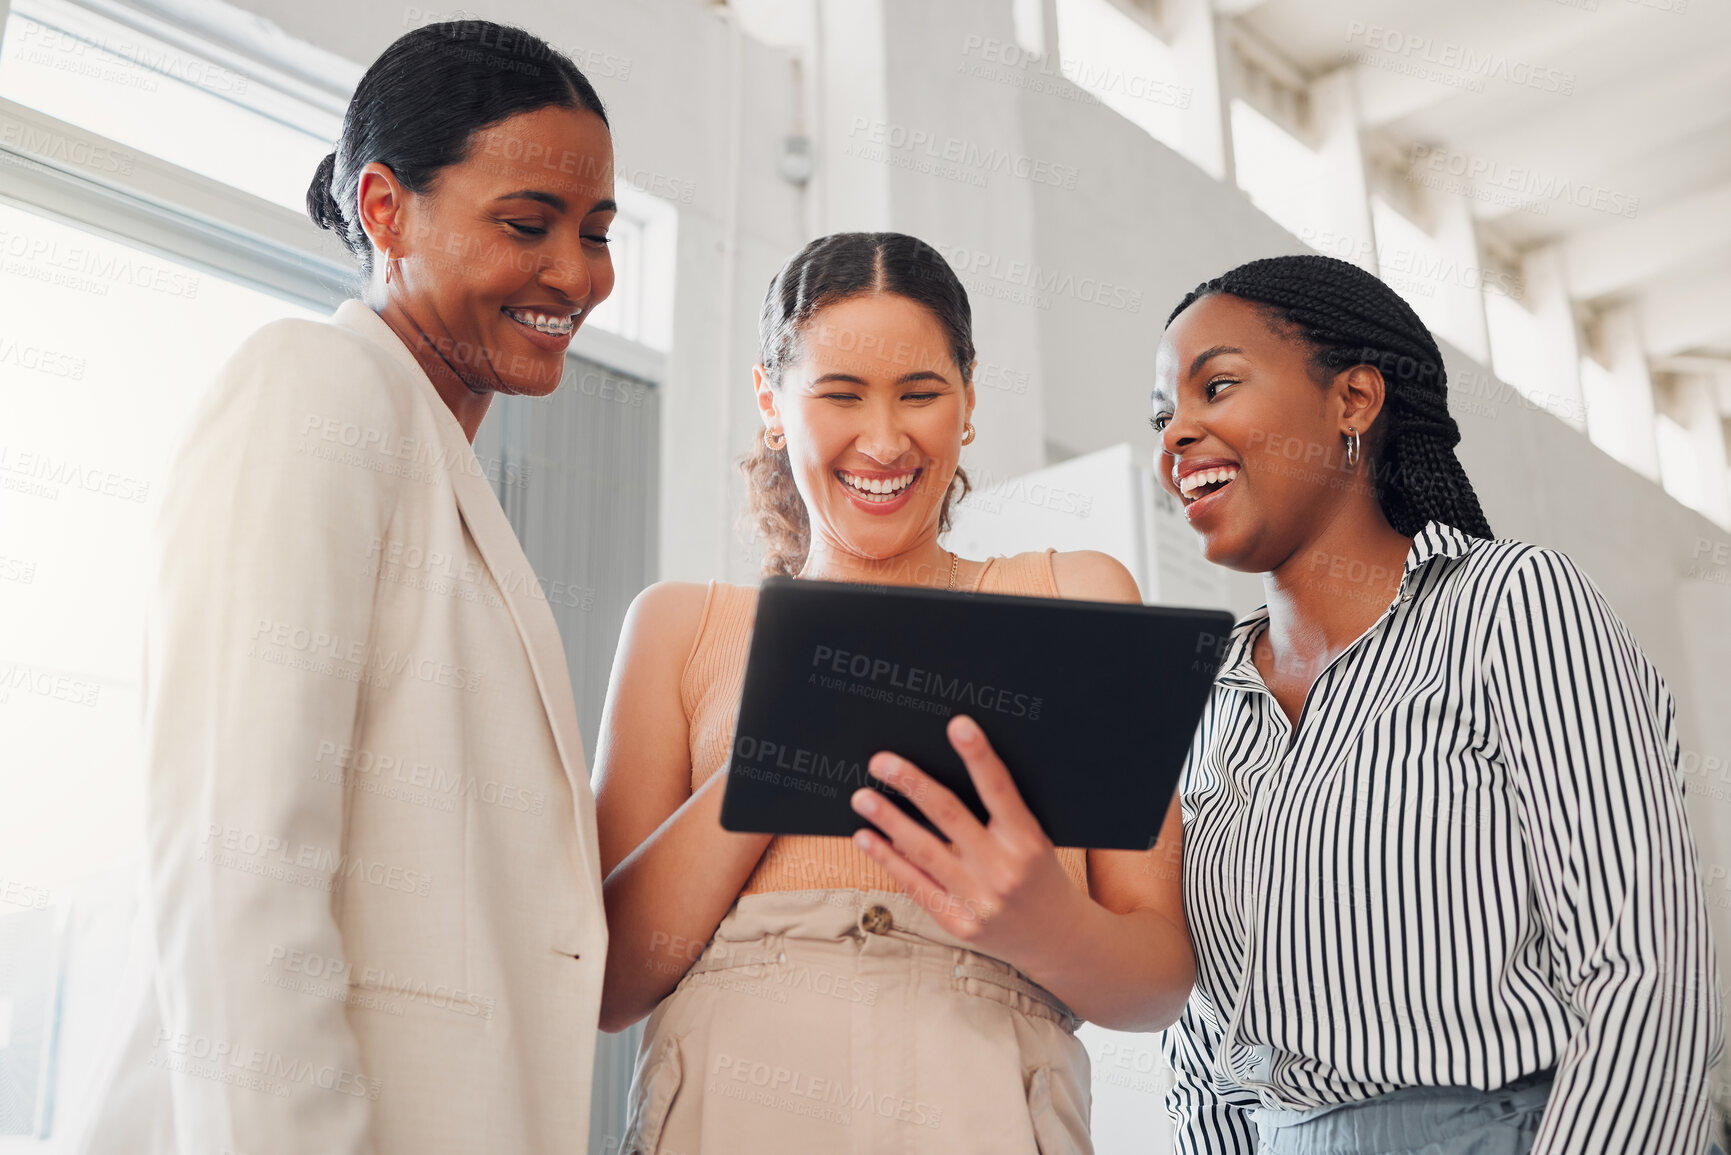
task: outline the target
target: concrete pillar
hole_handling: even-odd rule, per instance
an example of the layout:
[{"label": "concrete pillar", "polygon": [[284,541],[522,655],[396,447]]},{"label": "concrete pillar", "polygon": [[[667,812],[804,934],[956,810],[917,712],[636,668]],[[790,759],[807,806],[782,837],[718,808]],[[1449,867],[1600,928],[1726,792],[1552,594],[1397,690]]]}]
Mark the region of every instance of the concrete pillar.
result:
[{"label": "concrete pillar", "polygon": [[1433,237],[1443,260],[1431,275],[1439,304],[1448,318],[1449,338],[1482,363],[1490,359],[1488,329],[1484,301],[1487,275],[1481,255],[1469,200],[1459,197],[1426,191],[1433,208]]},{"label": "concrete pillar", "polygon": [[1672,417],[1686,431],[1693,458],[1693,475],[1682,483],[1697,495],[1696,508],[1703,514],[1723,526],[1731,527],[1731,491],[1727,482],[1728,470],[1725,422],[1718,405],[1719,375],[1705,372],[1689,372],[1672,378],[1669,411]]},{"label": "concrete pillar", "polygon": [[1179,150],[1198,166],[1230,187],[1236,185],[1231,137],[1230,111],[1233,72],[1228,61],[1227,18],[1216,14],[1210,0],[1166,0],[1161,9],[1168,42],[1181,72],[1180,82],[1190,91],[1189,107],[1182,109],[1182,135]]},{"label": "concrete pillar", "polygon": [[1060,50],[1056,11],[1056,0],[1013,0],[1012,14],[1018,43],[1023,49],[1053,61],[1058,59]]},{"label": "concrete pillar", "polygon": [[1330,253],[1344,250],[1351,254],[1345,258],[1374,274],[1379,273],[1373,223],[1370,212],[1365,160],[1361,142],[1356,89],[1350,69],[1339,68],[1314,81],[1309,88],[1310,113],[1316,139],[1320,175],[1317,201],[1320,218],[1311,224],[1322,234],[1340,239]]},{"label": "concrete pillar", "polygon": [[872,137],[889,118],[886,6],[881,0],[817,0],[816,53],[809,82],[814,86],[817,126],[814,147],[816,164],[809,194],[815,201],[812,217],[818,235],[841,231],[878,231],[890,228],[892,169],[878,157]]},{"label": "concrete pillar", "polygon": [[1551,245],[1528,254],[1521,264],[1525,304],[1537,323],[1546,352],[1546,375],[1542,390],[1532,400],[1581,431],[1586,431],[1585,408],[1580,376],[1580,338],[1560,249]]},{"label": "concrete pillar", "polygon": [[1602,387],[1595,387],[1590,376],[1583,371],[1582,381],[1588,431],[1592,441],[1621,462],[1657,482],[1661,476],[1655,432],[1655,398],[1637,312],[1626,304],[1601,311],[1591,330],[1594,360],[1602,370]]}]

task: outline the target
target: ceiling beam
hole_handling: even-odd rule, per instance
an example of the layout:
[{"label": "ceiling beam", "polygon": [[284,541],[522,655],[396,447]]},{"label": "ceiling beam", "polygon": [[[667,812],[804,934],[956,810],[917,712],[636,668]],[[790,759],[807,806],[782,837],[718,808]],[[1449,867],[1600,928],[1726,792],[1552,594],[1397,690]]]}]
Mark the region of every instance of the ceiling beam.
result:
[{"label": "ceiling beam", "polygon": [[[1364,21],[1365,31],[1352,33],[1347,48],[1370,57],[1370,62],[1356,64],[1363,123],[1372,128],[1424,115],[1447,104],[1505,111],[1514,102],[1533,108],[1560,101],[1572,105],[1571,92],[1581,79],[1561,64],[1579,46],[1611,30],[1607,26],[1555,20],[1548,12],[1496,8],[1493,17],[1459,8],[1462,17],[1446,27],[1425,27],[1397,15],[1386,21]],[[1614,25],[1631,18],[1620,7],[1605,14]],[[1371,32],[1380,23],[1381,34]]]},{"label": "ceiling beam", "polygon": [[1731,181],[1652,208],[1643,207],[1634,219],[1614,219],[1614,223],[1572,234],[1563,239],[1563,254],[1571,296],[1584,302],[1613,295],[1657,278],[1676,267],[1701,260],[1722,249],[1731,249]]},{"label": "ceiling beam", "polygon": [[1399,130],[1405,137],[1438,141],[1432,161],[1433,169],[1444,157],[1451,172],[1490,170],[1495,184],[1474,180],[1475,216],[1491,222],[1521,212],[1526,199],[1545,200],[1544,190],[1562,187],[1596,196],[1609,213],[1646,213],[1654,191],[1664,191],[1665,180],[1642,178],[1656,158],[1663,164],[1667,149],[1680,141],[1712,140],[1728,123],[1723,61],[1692,56],[1676,62],[1662,74],[1581,93],[1540,115],[1504,115],[1492,128],[1471,128],[1464,108],[1457,128],[1441,124],[1423,132]]},{"label": "ceiling beam", "polygon": [[1636,306],[1649,357],[1660,358],[1681,355],[1703,347],[1723,347],[1731,345],[1731,272],[1720,272],[1686,280],[1664,281],[1649,287],[1637,298]]},{"label": "ceiling beam", "polygon": [[1245,15],[1263,6],[1269,0],[1214,0],[1213,7],[1216,13],[1220,15],[1233,18]]}]

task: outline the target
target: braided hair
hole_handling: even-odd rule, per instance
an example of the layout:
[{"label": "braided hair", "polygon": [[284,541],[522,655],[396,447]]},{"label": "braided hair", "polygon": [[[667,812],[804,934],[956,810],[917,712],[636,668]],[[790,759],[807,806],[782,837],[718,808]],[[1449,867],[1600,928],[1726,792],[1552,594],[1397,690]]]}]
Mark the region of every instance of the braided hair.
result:
[{"label": "braided hair", "polygon": [[1415,536],[1428,520],[1440,521],[1482,539],[1493,536],[1477,497],[1453,450],[1461,433],[1448,411],[1445,367],[1435,339],[1411,307],[1378,278],[1350,262],[1321,255],[1288,255],[1251,261],[1196,287],[1171,313],[1167,325],[1202,296],[1224,293],[1262,306],[1297,330],[1297,337],[1312,349],[1311,367],[1320,378],[1363,363],[1379,369],[1386,383],[1384,406],[1374,425],[1378,432],[1366,442],[1378,502],[1392,527],[1403,536]]}]

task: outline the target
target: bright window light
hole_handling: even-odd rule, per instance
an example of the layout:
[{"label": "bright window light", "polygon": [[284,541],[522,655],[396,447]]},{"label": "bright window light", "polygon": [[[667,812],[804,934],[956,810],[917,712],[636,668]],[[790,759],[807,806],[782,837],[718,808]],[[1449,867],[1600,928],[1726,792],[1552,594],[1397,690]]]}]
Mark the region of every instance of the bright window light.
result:
[{"label": "bright window light", "polygon": [[62,0],[30,0],[12,6],[0,45],[0,96],[299,212],[304,212],[306,190],[316,168],[340,133],[341,118],[247,76]]},{"label": "bright window light", "polygon": [[1108,0],[1057,0],[1056,8],[1061,65],[1064,76],[1174,150],[1182,150],[1182,112],[1191,102],[1191,91],[1179,82],[1181,72],[1174,52],[1147,29]]},{"label": "bright window light", "polygon": [[672,204],[631,186],[622,176],[615,179],[615,196],[620,209],[609,231],[611,256],[616,278],[614,290],[584,324],[663,352],[671,349],[676,268],[677,211]]},{"label": "bright window light", "polygon": [[[1325,216],[1322,204],[1322,164],[1315,152],[1244,101],[1232,100],[1231,107],[1234,166],[1238,185],[1261,211],[1296,235],[1307,240],[1317,235]],[[1356,255],[1328,251],[1327,255],[1354,259]]]},{"label": "bright window light", "polygon": [[643,255],[644,221],[627,214],[622,207],[609,230],[609,250],[615,274],[615,287],[607,299],[595,307],[584,322],[586,327],[605,331],[632,340],[639,340],[643,322],[640,293],[633,292],[630,287],[640,283]]},{"label": "bright window light", "polygon": [[121,862],[138,849],[141,775],[136,730],[148,517],[174,439],[222,362],[249,333],[274,318],[314,313],[173,261],[0,202],[0,250],[6,258],[0,284],[0,393],[7,415],[0,429],[0,734],[6,803],[0,806],[0,876],[52,888]]}]

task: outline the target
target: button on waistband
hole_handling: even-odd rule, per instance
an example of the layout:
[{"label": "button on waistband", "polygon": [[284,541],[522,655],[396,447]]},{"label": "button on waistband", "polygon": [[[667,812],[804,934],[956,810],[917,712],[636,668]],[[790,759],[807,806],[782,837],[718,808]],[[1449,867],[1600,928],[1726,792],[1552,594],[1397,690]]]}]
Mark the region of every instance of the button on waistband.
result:
[{"label": "button on waistband", "polygon": [[893,920],[890,910],[883,905],[873,904],[865,909],[859,916],[858,924],[861,930],[871,934],[882,935],[887,934],[893,927]]}]

